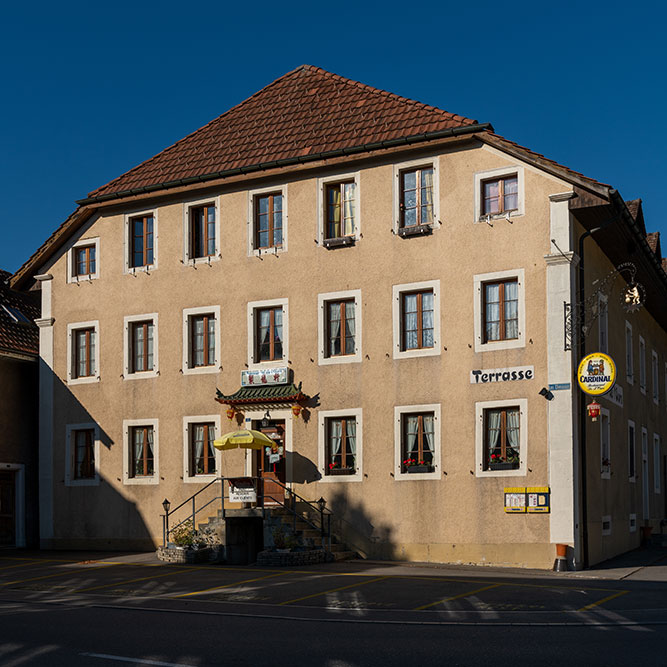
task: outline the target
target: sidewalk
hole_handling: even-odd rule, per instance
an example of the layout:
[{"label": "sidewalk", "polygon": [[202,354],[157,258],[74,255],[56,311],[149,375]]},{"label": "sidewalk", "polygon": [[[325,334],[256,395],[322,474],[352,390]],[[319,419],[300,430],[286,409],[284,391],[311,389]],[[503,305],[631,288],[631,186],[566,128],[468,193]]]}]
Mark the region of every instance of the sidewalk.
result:
[{"label": "sidewalk", "polygon": [[[667,548],[658,546],[646,546],[616,557],[585,570],[556,573],[548,570],[491,566],[364,560],[341,561],[313,566],[313,570],[321,571],[372,575],[415,576],[482,577],[488,579],[504,578],[521,579],[587,579],[649,581],[667,582]],[[154,552],[49,551],[2,549],[0,557],[87,563],[96,562],[100,563],[109,562],[128,564],[161,565]],[[251,565],[242,567],[255,568]],[[300,571],[304,568],[293,568]],[[212,564],[206,567],[216,567]]]}]

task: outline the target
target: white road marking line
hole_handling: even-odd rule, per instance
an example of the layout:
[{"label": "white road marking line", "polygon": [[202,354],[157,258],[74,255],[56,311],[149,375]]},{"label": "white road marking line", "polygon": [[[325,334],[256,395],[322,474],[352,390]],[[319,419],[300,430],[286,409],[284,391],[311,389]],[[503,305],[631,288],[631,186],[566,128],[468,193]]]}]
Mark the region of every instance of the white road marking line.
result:
[{"label": "white road marking line", "polygon": [[101,654],[85,652],[78,655],[97,658],[143,665],[152,665],[162,667],[194,667],[183,663],[175,663],[151,660],[147,659],[135,658],[105,654]]}]

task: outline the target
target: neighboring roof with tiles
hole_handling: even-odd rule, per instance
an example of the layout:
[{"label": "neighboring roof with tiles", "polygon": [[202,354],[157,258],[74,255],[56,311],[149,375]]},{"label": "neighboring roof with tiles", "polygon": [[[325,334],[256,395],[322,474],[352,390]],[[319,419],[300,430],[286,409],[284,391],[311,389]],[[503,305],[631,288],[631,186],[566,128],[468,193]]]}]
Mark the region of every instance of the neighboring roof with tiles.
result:
[{"label": "neighboring roof with tiles", "polygon": [[33,320],[40,317],[39,300],[39,294],[20,292],[9,289],[8,281],[11,276],[9,272],[0,270],[0,355],[4,352],[16,353],[37,356],[39,352],[39,336],[38,329]]},{"label": "neighboring roof with tiles", "polygon": [[632,216],[635,220],[643,234],[646,235],[646,230],[644,217],[642,203],[642,198],[626,201],[625,203]]},{"label": "neighboring roof with tiles", "polygon": [[647,241],[652,251],[657,254],[660,259],[662,259],[661,255],[660,238],[660,232],[654,232],[647,234]]},{"label": "neighboring roof with tiles", "polygon": [[476,125],[476,121],[339,76],[313,66],[305,65],[284,75],[212,121],[136,167],[89,194],[90,198],[133,190],[259,164],[311,155],[427,133]]}]

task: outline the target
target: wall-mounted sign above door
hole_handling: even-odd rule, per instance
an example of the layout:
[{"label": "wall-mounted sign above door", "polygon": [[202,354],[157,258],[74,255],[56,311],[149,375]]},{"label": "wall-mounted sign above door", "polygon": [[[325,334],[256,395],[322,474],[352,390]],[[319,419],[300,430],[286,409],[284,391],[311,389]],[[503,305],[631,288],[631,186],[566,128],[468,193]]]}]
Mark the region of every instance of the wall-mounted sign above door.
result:
[{"label": "wall-mounted sign above door", "polygon": [[534,378],[534,366],[520,366],[507,368],[493,369],[472,370],[470,373],[470,384],[480,384],[502,382],[524,380],[530,380]]},{"label": "wall-mounted sign above door", "polygon": [[241,374],[241,386],[246,387],[269,385],[279,385],[288,383],[289,374],[287,366],[275,368],[256,370],[243,370]]}]

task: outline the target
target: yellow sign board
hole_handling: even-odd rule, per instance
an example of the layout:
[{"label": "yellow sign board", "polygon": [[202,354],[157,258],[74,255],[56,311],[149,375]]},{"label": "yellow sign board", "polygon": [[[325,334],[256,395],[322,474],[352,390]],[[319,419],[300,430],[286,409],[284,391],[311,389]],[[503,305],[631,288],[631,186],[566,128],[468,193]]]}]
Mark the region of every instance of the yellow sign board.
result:
[{"label": "yellow sign board", "polygon": [[611,357],[606,354],[599,352],[595,352],[584,357],[580,362],[577,373],[577,379],[580,389],[587,394],[595,396],[604,394],[611,390],[615,383],[616,379],[616,369],[615,364]]},{"label": "yellow sign board", "polygon": [[547,485],[546,487],[504,487],[504,511],[507,513],[550,513],[550,489]]}]

